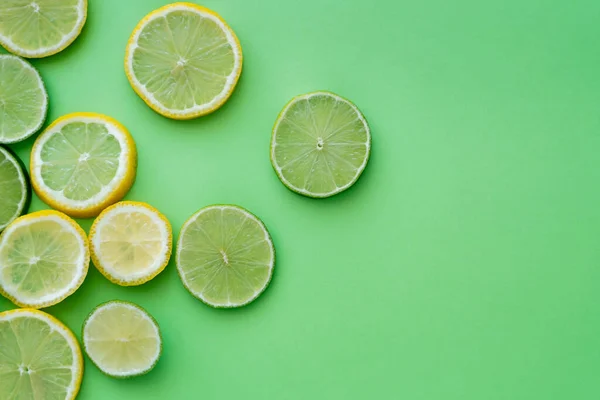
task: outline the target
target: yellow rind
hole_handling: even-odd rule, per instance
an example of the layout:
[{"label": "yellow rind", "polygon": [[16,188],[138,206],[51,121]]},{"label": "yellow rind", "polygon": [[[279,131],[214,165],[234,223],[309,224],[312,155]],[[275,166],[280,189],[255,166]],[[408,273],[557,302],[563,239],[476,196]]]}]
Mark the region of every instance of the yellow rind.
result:
[{"label": "yellow rind", "polygon": [[[53,208],[76,218],[90,218],[99,215],[102,210],[124,198],[127,193],[131,188],[135,180],[137,167],[137,151],[135,143],[129,131],[119,122],[113,118],[102,114],[86,112],[76,112],[60,117],[45,129],[43,133],[38,136],[33,146],[30,159],[31,182],[35,192],[41,200]],[[37,180],[36,176],[33,172],[35,159],[34,154],[40,151],[39,147],[40,139],[43,137],[58,124],[70,119],[76,118],[93,118],[116,126],[123,134],[125,138],[129,152],[128,168],[125,176],[116,188],[104,201],[90,207],[84,209],[71,207],[54,199],[47,193],[43,191],[41,183]]]},{"label": "yellow rind", "polygon": [[[153,110],[161,115],[172,119],[181,120],[188,120],[209,114],[215,111],[225,104],[232,94],[239,80],[243,67],[243,54],[240,42],[236,34],[222,17],[217,13],[205,7],[195,4],[187,2],[177,2],[162,7],[151,12],[142,19],[135,28],[128,40],[124,62],[125,72],[128,79],[133,89],[140,98]],[[208,109],[184,114],[179,114],[164,110],[152,103],[152,102],[135,83],[134,75],[133,71],[129,69],[128,60],[131,55],[131,47],[135,44],[134,38],[139,31],[145,27],[145,25],[157,15],[170,9],[183,6],[200,13],[209,14],[219,19],[228,30],[234,39],[239,55],[239,67],[232,86],[219,103]]]},{"label": "yellow rind", "polygon": [[[147,282],[153,279],[165,269],[169,262],[171,257],[173,245],[173,236],[171,224],[163,214],[153,207],[146,203],[133,201],[125,201],[116,203],[102,211],[98,217],[95,220],[90,230],[89,237],[89,247],[92,261],[101,274],[113,283],[122,286],[136,286]],[[97,225],[108,212],[116,208],[127,205],[137,207],[142,207],[148,210],[157,216],[166,224],[169,233],[168,250],[165,262],[153,273],[133,281],[123,281],[111,275],[105,268],[95,251],[92,243],[93,239],[97,234]]]},{"label": "yellow rind", "polygon": [[79,364],[79,369],[73,390],[72,396],[64,400],[74,400],[77,396],[80,389],[83,377],[84,367],[83,355],[78,340],[70,329],[58,319],[49,314],[39,310],[31,308],[23,308],[21,309],[17,309],[0,312],[0,321],[5,316],[16,314],[20,314],[29,313],[41,316],[51,321],[54,325],[58,326],[64,330],[71,341],[77,345],[74,348],[77,356],[77,360]]},{"label": "yellow rind", "polygon": [[25,308],[37,309],[49,307],[58,304],[71,295],[79,288],[85,279],[89,270],[90,254],[88,241],[84,230],[72,219],[63,213],[55,210],[43,210],[22,216],[14,220],[0,235],[0,244],[3,236],[11,225],[19,222],[33,220],[43,217],[50,216],[56,216],[69,223],[80,236],[84,244],[84,270],[81,277],[75,286],[65,295],[51,302],[44,302],[37,304],[24,303],[13,296],[6,293],[0,284],[0,294],[4,297],[8,299],[16,305]]}]

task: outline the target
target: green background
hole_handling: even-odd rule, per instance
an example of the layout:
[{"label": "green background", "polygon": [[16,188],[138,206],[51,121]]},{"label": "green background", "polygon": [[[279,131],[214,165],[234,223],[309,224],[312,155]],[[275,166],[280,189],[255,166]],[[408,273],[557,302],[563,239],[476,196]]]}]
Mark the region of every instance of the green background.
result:
[{"label": "green background", "polygon": [[[111,115],[129,128],[139,147],[138,180],[126,198],[148,202],[168,216],[176,234],[186,218],[203,206],[215,203],[238,203],[261,217],[272,233],[278,255],[275,276],[269,289],[253,304],[238,310],[214,310],[189,295],[180,282],[173,262],[152,282],[132,289],[112,285],[92,267],[82,287],[60,305],[47,309],[80,335],[83,319],[99,303],[113,299],[134,300],[154,315],[163,329],[164,353],[156,369],[146,376],[124,381],[104,377],[88,360],[79,399],[322,399],[505,400],[600,399],[600,245],[600,155],[600,5],[598,1],[501,0],[352,1],[348,0],[206,0],[202,4],[220,13],[238,34],[245,54],[243,77],[229,102],[213,115],[186,122],[169,121],[150,110],[130,87],[123,71],[124,49],[131,31],[144,15],[168,2],[161,0],[90,0],[88,20],[80,38],[63,53],[33,62],[43,76],[51,98],[48,123],[67,112],[90,111]],[[355,187],[328,200],[314,200],[291,193],[279,182],[269,163],[270,132],[278,112],[293,95],[320,89],[331,90],[354,101],[370,122],[373,138],[372,158]],[[32,139],[12,147],[27,162]],[[0,311],[15,307],[2,298]],[[46,208],[36,197],[31,210]]]}]

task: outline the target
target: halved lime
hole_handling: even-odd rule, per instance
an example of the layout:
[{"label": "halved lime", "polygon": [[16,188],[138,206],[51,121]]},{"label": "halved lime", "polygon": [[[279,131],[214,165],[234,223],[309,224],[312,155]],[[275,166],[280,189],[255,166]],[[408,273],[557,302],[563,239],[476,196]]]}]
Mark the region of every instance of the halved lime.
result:
[{"label": "halved lime", "polygon": [[84,323],[83,332],[84,349],[94,364],[104,373],[110,376],[121,378],[142,375],[150,371],[157,363],[161,354],[162,344],[159,328],[155,320],[141,307],[132,303],[120,301],[111,301],[97,307],[88,317]]},{"label": "halved lime", "polygon": [[73,113],[62,117],[55,121],[37,138],[32,150],[30,165],[31,178],[33,187],[38,196],[51,207],[75,217],[86,218],[96,216],[105,208],[123,198],[133,184],[136,175],[137,155],[135,144],[127,129],[117,121],[107,116],[95,113]]},{"label": "halved lime", "polygon": [[[0,143],[14,143],[24,140],[32,135],[40,129],[46,118],[48,103],[48,96],[42,80],[37,70],[26,61],[16,56],[4,54],[0,56]],[[0,16],[2,11],[0,5]]]},{"label": "halved lime", "polygon": [[87,273],[90,259],[87,239],[85,233],[75,221],[62,213],[52,210],[46,210],[29,214],[18,218],[9,225],[0,236],[0,293],[21,307],[44,308],[58,303],[76,291],[82,283]]},{"label": "halved lime", "polygon": [[133,89],[155,111],[165,116],[176,119],[189,119],[207,114],[217,109],[227,101],[236,85],[242,70],[242,52],[240,44],[234,32],[218,14],[204,7],[189,3],[182,2],[167,5],[147,15],[137,26],[131,36],[127,45],[125,61],[125,70]]},{"label": "halved lime", "polygon": [[0,146],[0,233],[13,221],[18,217],[26,212],[29,206],[31,198],[31,189],[27,172],[20,159],[7,148]]},{"label": "halved lime", "polygon": [[185,287],[196,297],[212,307],[238,307],[249,303],[258,297],[267,287],[271,279],[274,267],[275,255],[273,243],[265,226],[257,217],[241,207],[229,205],[214,205],[202,209],[187,220],[181,230],[177,247],[176,262],[179,273]]},{"label": "halved lime", "polygon": [[329,92],[315,92],[295,97],[286,105],[276,121],[273,131],[271,145],[271,163],[282,183],[294,192],[311,197],[322,198],[331,196],[346,190],[356,182],[365,168],[369,158],[371,145],[371,136],[367,122],[356,106],[346,99]]},{"label": "halved lime", "polygon": [[83,377],[83,360],[79,344],[71,331],[57,319],[46,313],[31,309],[18,309],[0,313],[0,399],[13,400],[71,400],[76,398]]},{"label": "halved lime", "polygon": [[29,58],[36,58],[48,56],[59,52],[71,44],[81,32],[87,16],[87,0],[1,0],[0,5],[0,44],[12,53]]}]

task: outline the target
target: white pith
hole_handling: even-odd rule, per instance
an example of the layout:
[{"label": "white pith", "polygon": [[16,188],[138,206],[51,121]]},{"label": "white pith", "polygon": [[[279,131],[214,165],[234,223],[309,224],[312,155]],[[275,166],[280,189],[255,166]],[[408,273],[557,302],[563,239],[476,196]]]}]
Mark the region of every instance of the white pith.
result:
[{"label": "white pith", "polygon": [[77,21],[72,30],[68,34],[64,35],[60,42],[53,46],[44,47],[33,50],[24,49],[15,44],[10,37],[3,35],[0,31],[0,42],[8,49],[25,57],[39,57],[47,54],[49,55],[61,50],[66,47],[77,38],[86,18],[87,0],[79,0],[77,7],[78,15]]},{"label": "white pith", "polygon": [[223,304],[217,304],[221,307],[235,307],[242,306],[251,302],[257,298],[264,290],[271,279],[274,265],[274,246],[269,234],[264,224],[256,217],[242,208],[233,206],[220,205],[218,206],[211,206],[203,208],[191,217],[183,226],[180,233],[177,247],[176,258],[176,265],[180,276],[184,284],[188,290],[203,301],[209,304],[213,304],[200,292],[192,291],[186,280],[186,272],[181,266],[181,258],[180,260],[183,239],[188,228],[192,224],[203,214],[214,209],[226,210],[227,209],[242,213],[246,217],[256,222],[261,228],[264,234],[264,238],[270,248],[270,253],[271,257],[267,266],[269,269],[268,278],[263,286],[257,289],[253,295],[246,301],[240,304],[230,302]]},{"label": "white pith", "polygon": [[[75,290],[84,276],[87,270],[86,261],[86,245],[85,240],[72,224],[60,217],[55,215],[48,215],[32,219],[25,219],[19,220],[9,225],[0,238],[0,250],[5,246],[9,238],[16,230],[36,224],[45,221],[50,221],[58,223],[64,230],[70,233],[76,238],[80,251],[79,258],[74,261],[77,267],[74,275],[69,284],[57,292],[34,298],[21,295],[17,288],[12,285],[8,285],[7,282],[0,281],[0,285],[5,292],[16,299],[20,302],[31,307],[39,307],[49,303],[53,303],[57,300],[67,296]],[[4,267],[0,265],[0,270]]]},{"label": "white pith", "polygon": [[[175,5],[177,6],[167,7],[163,10],[153,15],[143,25],[136,29],[131,42],[128,46],[126,53],[126,67],[134,85],[152,105],[162,112],[180,117],[184,117],[197,114],[213,108],[222,102],[230,93],[236,83],[236,78],[240,71],[241,67],[241,51],[237,42],[230,28],[219,18],[212,14],[201,11],[195,8],[184,5]],[[208,103],[202,104],[197,104],[193,107],[183,110],[170,109],[166,107],[156,99],[136,77],[133,67],[133,58],[134,50],[138,47],[137,43],[140,35],[148,23],[165,16],[174,11],[189,11],[211,20],[216,23],[225,34],[228,42],[232,47],[234,55],[234,66],[221,93]]]},{"label": "white pith", "polygon": [[[120,205],[102,214],[100,218],[96,221],[96,229],[95,233],[91,238],[91,243],[94,249],[95,256],[99,259],[103,269],[116,280],[124,282],[132,282],[148,276],[152,275],[165,264],[167,256],[168,244],[170,237],[168,227],[164,220],[154,212],[147,208],[142,206],[137,206],[129,205]],[[156,226],[158,226],[161,236],[162,246],[164,251],[155,259],[153,264],[148,266],[145,270],[129,275],[123,275],[117,270],[103,259],[100,244],[106,239],[103,235],[103,230],[106,226],[111,224],[111,219],[120,214],[129,214],[132,213],[139,213],[149,217]]]},{"label": "white pith", "polygon": [[9,144],[19,142],[31,136],[40,129],[44,122],[46,118],[48,103],[48,98],[46,90],[41,77],[38,71],[32,66],[27,62],[16,56],[8,54],[0,55],[0,59],[7,58],[12,58],[18,60],[24,68],[34,72],[35,76],[37,77],[37,81],[38,87],[43,94],[43,102],[41,108],[43,111],[40,117],[40,119],[35,125],[35,126],[18,137],[9,139],[4,137],[0,136],[0,143]]},{"label": "white pith", "polygon": [[[305,195],[322,198],[331,196],[341,192],[353,185],[364,170],[367,164],[369,157],[371,145],[371,138],[370,129],[363,115],[354,104],[343,98],[332,93],[326,92],[314,92],[296,97],[285,106],[278,119],[273,130],[271,146],[271,158],[277,174],[284,184],[295,191]],[[353,179],[345,185],[338,187],[336,184],[336,189],[330,192],[324,193],[314,193],[302,188],[297,187],[288,181],[282,174],[282,169],[277,163],[275,155],[275,149],[277,145],[276,138],[278,129],[280,124],[284,119],[290,107],[299,101],[307,100],[315,96],[329,96],[350,106],[356,114],[358,118],[362,123],[365,129],[367,137],[365,144],[367,151],[363,163],[357,168],[356,173]]]},{"label": "white pith", "polygon": [[16,214],[5,224],[0,224],[0,231],[2,231],[5,227],[22,213],[24,207],[27,200],[27,184],[26,179],[24,173],[19,164],[8,151],[0,147],[0,151],[5,156],[7,161],[11,163],[18,172],[19,181],[21,185],[22,191],[22,195],[18,207]]},{"label": "white pith", "polygon": [[61,323],[57,323],[55,320],[44,313],[39,311],[32,311],[25,309],[16,310],[0,313],[0,322],[4,321],[8,322],[20,318],[32,318],[43,321],[50,326],[52,331],[58,332],[67,342],[71,352],[73,363],[71,367],[72,374],[71,381],[68,386],[67,389],[66,399],[72,399],[74,396],[77,389],[77,381],[82,372],[83,367],[80,356],[79,345],[70,331]]},{"label": "white pith", "polygon": [[[32,154],[33,160],[33,167],[30,173],[32,174],[33,180],[37,182],[41,191],[48,197],[62,205],[65,205],[74,210],[85,210],[105,201],[120,185],[127,175],[129,157],[132,150],[129,146],[125,133],[117,126],[107,120],[90,116],[76,116],[62,121],[43,133],[39,138],[34,148],[36,152]],[[95,123],[102,124],[107,128],[108,134],[112,135],[119,143],[121,150],[118,167],[114,177],[108,185],[102,187],[99,193],[86,200],[80,201],[70,199],[63,195],[63,191],[57,191],[52,189],[45,184],[41,172],[44,163],[41,157],[41,153],[46,143],[54,134],[58,132],[66,125],[74,122]]]}]

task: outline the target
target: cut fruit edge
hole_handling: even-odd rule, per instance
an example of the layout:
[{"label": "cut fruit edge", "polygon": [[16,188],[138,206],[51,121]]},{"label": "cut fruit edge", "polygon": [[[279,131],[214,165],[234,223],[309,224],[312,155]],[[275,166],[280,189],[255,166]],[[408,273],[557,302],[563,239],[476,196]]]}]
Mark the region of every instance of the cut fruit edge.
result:
[{"label": "cut fruit edge", "polygon": [[[370,128],[365,117],[355,104],[347,99],[329,91],[316,91],[296,96],[287,103],[279,114],[273,128],[270,149],[270,153],[271,163],[274,170],[279,178],[286,187],[292,191],[305,196],[315,198],[326,198],[342,192],[354,185],[359,179],[367,165],[370,158],[371,150],[371,135]],[[347,184],[342,186],[331,192],[321,194],[310,192],[304,189],[299,188],[290,183],[283,175],[279,166],[275,159],[276,133],[287,112],[292,105],[299,101],[306,100],[319,95],[329,96],[334,98],[338,101],[348,104],[353,110],[365,128],[367,139],[365,143],[367,150],[364,161],[358,168],[355,177]]]},{"label": "cut fruit edge", "polygon": [[[166,117],[179,120],[189,120],[212,113],[221,107],[230,98],[242,72],[243,56],[240,42],[233,30],[219,14],[207,8],[191,3],[179,2],[164,6],[145,16],[136,26],[127,43],[125,59],[125,71],[128,79],[133,89],[144,101],[154,111]],[[165,107],[145,87],[137,78],[133,70],[133,54],[138,45],[137,43],[143,29],[148,23],[173,11],[191,11],[210,19],[218,25],[225,34],[234,54],[234,66],[232,72],[227,78],[227,83],[220,95],[214,98],[208,103],[198,105],[186,110],[176,110]]]},{"label": "cut fruit edge", "polygon": [[6,147],[0,146],[0,150],[10,162],[14,165],[18,172],[21,187],[25,189],[21,201],[19,202],[18,211],[15,215],[12,220],[4,225],[0,224],[0,233],[20,216],[26,213],[30,205],[32,190],[28,174],[26,169],[19,157]]},{"label": "cut fruit edge", "polygon": [[[91,257],[94,264],[101,273],[109,280],[114,283],[124,286],[131,286],[143,284],[151,280],[163,271],[169,263],[172,252],[172,245],[173,237],[171,224],[165,216],[156,209],[148,204],[140,202],[130,201],[123,201],[114,204],[105,209],[95,220],[90,230],[89,238]],[[161,234],[161,238],[165,243],[167,249],[155,263],[153,267],[142,274],[132,277],[127,277],[119,276],[119,273],[112,268],[105,265],[99,256],[100,252],[97,248],[101,240],[100,231],[107,224],[114,215],[131,213],[133,212],[141,213],[150,218],[158,227]]]},{"label": "cut fruit edge", "polygon": [[23,141],[32,136],[37,132],[38,132],[43,125],[46,119],[48,110],[48,96],[46,88],[42,78],[38,70],[34,67],[27,61],[18,56],[10,54],[1,54],[0,58],[13,58],[17,59],[21,62],[24,67],[34,72],[36,76],[38,81],[38,85],[41,90],[43,94],[43,102],[42,107],[43,111],[40,120],[36,126],[17,138],[8,140],[0,138],[0,144],[12,144]]},{"label": "cut fruit edge", "polygon": [[16,45],[10,38],[5,36],[0,33],[0,44],[12,53],[25,58],[41,58],[53,55],[58,53],[65,49],[75,41],[80,34],[85,24],[87,17],[87,0],[80,0],[77,8],[78,12],[78,19],[72,31],[62,37],[64,38],[56,45],[34,50],[36,51],[24,49]]},{"label": "cut fruit edge", "polygon": [[73,370],[72,379],[68,387],[67,395],[65,400],[73,400],[77,397],[83,377],[84,365],[83,355],[79,344],[76,338],[70,329],[64,324],[56,318],[49,314],[39,310],[28,308],[17,309],[0,312],[0,321],[10,321],[19,318],[34,318],[42,321],[48,324],[53,330],[58,331],[68,344],[72,352],[73,366]]},{"label": "cut fruit edge", "polygon": [[[118,121],[111,117],[101,114],[85,112],[78,112],[65,115],[56,120],[42,132],[33,145],[30,161],[30,168],[31,182],[34,190],[41,200],[52,207],[74,217],[83,218],[95,217],[104,209],[122,199],[134,183],[136,175],[137,159],[137,151],[135,143],[129,131]],[[108,131],[119,143],[121,150],[119,161],[119,166],[115,175],[109,185],[104,186],[100,192],[91,198],[84,201],[74,201],[65,197],[63,193],[52,189],[45,185],[41,172],[41,167],[44,162],[41,158],[41,151],[46,143],[56,132],[61,130],[65,125],[73,122],[95,123],[104,124]]]},{"label": "cut fruit edge", "polygon": [[[155,318],[146,310],[142,307],[134,303],[121,300],[112,300],[100,304],[92,310],[83,323],[82,332],[82,341],[84,350],[94,365],[103,373],[108,376],[115,378],[129,378],[143,375],[151,371],[156,365],[161,358],[163,341],[159,325]],[[89,340],[89,335],[86,333],[88,325],[95,317],[97,313],[113,306],[124,306],[134,310],[144,316],[151,324],[155,330],[157,341],[158,339],[158,350],[148,368],[128,373],[120,374],[114,374],[107,371],[98,364],[90,354],[85,343]]]},{"label": "cut fruit edge", "polygon": [[13,221],[0,235],[0,249],[4,244],[4,242],[15,229],[32,224],[42,220],[49,220],[57,223],[75,236],[82,249],[81,259],[76,262],[82,265],[68,285],[55,293],[40,298],[35,302],[25,302],[18,298],[19,294],[12,290],[8,290],[0,282],[0,293],[15,304],[20,307],[36,309],[45,308],[59,303],[74,293],[81,285],[87,275],[90,259],[90,255],[88,243],[86,235],[82,228],[73,220],[59,211],[51,210],[43,210],[22,216]]},{"label": "cut fruit edge", "polygon": [[[256,300],[268,287],[273,277],[276,257],[276,253],[273,241],[269,232],[262,220],[246,209],[237,205],[217,204],[205,207],[199,210],[186,220],[180,231],[176,252],[176,265],[178,273],[183,284],[188,292],[208,306],[215,308],[235,308],[244,306]],[[190,225],[195,222],[198,217],[204,213],[215,209],[233,209],[242,213],[248,218],[257,222],[262,229],[265,235],[265,239],[269,246],[271,251],[271,261],[267,267],[269,267],[269,274],[264,286],[245,302],[237,304],[237,303],[223,305],[211,303],[202,296],[202,293],[197,293],[190,288],[185,277],[185,271],[181,268],[180,255],[184,234]]]}]

